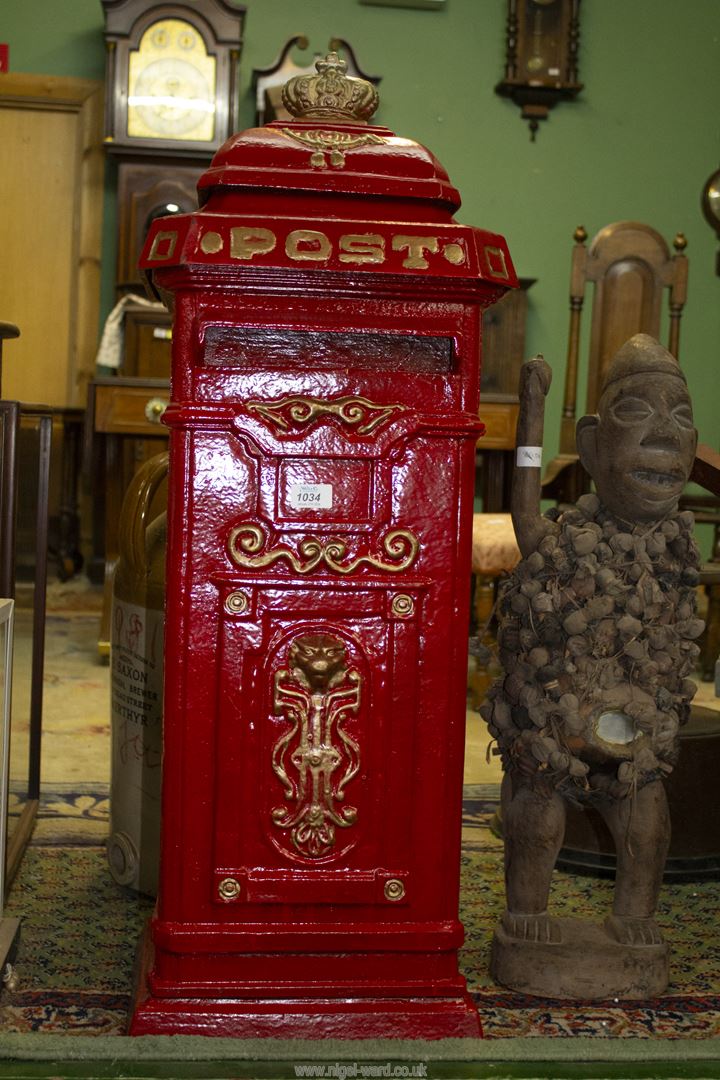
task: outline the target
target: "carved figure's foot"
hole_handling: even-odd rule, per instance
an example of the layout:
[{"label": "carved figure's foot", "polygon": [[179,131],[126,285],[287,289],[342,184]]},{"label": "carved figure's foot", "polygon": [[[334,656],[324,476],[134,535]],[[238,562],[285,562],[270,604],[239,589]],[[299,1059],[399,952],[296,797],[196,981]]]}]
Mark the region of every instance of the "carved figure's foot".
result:
[{"label": "carved figure's foot", "polygon": [[556,919],[551,918],[547,913],[535,914],[516,914],[506,910],[502,917],[502,926],[508,935],[517,939],[541,943],[558,943],[562,941],[562,936],[559,924]]},{"label": "carved figure's foot", "polygon": [[654,919],[628,916],[613,915],[607,917],[605,921],[605,929],[608,934],[620,943],[633,946],[654,945],[662,944],[663,940],[659,929]]}]

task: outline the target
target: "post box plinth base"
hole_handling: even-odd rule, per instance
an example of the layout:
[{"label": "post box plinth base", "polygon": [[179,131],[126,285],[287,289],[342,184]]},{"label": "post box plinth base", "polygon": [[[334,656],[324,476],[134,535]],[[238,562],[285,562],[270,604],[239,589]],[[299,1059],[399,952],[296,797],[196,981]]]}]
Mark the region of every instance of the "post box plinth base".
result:
[{"label": "post box plinth base", "polygon": [[148,997],[137,1006],[129,1028],[129,1035],[170,1035],[189,1034],[221,1037],[306,1039],[325,1038],[355,1039],[402,1038],[429,1039],[483,1037],[479,1017],[471,1000],[435,999],[418,999],[290,1000],[156,999]]},{"label": "post box plinth base", "polygon": [[140,946],[135,999],[129,1027],[130,1036],[188,1034],[223,1037],[304,1039],[321,1038],[359,1039],[380,1038],[433,1039],[482,1037],[481,1021],[470,994],[462,993],[452,997],[373,997],[332,999],[308,996],[290,999],[242,998],[155,997],[148,989],[148,977],[152,964],[153,951],[148,928]]}]

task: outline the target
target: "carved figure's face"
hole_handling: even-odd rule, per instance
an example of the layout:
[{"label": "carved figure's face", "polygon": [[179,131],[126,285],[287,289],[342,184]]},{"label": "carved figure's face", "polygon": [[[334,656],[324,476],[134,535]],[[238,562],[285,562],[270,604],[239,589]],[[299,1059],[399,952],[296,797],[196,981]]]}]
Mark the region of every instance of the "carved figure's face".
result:
[{"label": "carved figure's face", "polygon": [[324,688],[337,673],[347,666],[345,646],[342,641],[328,634],[306,634],[296,639],[291,647],[290,662],[293,667],[298,667],[305,675],[311,688],[319,690]]},{"label": "carved figure's face", "polygon": [[625,376],[612,385],[600,400],[599,420],[587,427],[585,433],[578,429],[578,442],[583,462],[595,481],[599,498],[610,511],[625,521],[656,521],[673,512],[692,469],[697,440],[690,400],[684,380],[671,375],[645,372]]}]

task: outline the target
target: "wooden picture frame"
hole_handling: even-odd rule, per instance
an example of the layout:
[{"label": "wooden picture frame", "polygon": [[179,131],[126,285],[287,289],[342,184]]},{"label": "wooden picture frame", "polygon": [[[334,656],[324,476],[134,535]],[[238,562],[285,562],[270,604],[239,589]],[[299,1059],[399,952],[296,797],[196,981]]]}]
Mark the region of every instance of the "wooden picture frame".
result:
[{"label": "wooden picture frame", "polygon": [[365,5],[408,8],[438,11],[447,9],[447,0],[360,0],[360,3]]}]

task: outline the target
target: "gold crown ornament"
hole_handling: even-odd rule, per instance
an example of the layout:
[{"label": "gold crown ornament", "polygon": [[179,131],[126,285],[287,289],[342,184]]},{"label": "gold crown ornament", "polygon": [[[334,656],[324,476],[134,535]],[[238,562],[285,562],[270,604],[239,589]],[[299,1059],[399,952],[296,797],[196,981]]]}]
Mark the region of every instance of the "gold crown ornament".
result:
[{"label": "gold crown ornament", "polygon": [[347,63],[335,52],[331,52],[323,59],[318,59],[315,64],[318,74],[296,76],[288,81],[283,88],[282,97],[285,107],[294,118],[302,120],[327,120],[350,123],[366,123],[376,110],[379,102],[377,90],[371,83],[363,79],[346,75]]}]

